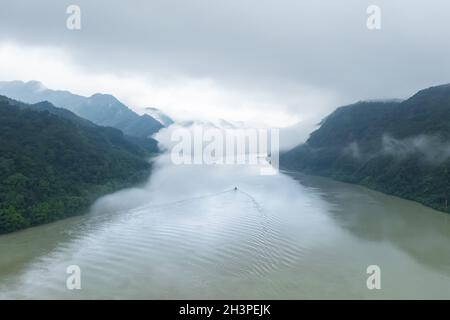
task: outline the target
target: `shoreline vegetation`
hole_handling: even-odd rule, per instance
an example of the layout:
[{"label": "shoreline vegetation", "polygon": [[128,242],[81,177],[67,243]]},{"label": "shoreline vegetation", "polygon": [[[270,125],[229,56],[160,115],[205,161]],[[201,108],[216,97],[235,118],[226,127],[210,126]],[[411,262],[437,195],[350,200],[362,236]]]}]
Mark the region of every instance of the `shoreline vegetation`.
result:
[{"label": "shoreline vegetation", "polygon": [[323,120],[319,129],[313,132],[306,142],[280,155],[280,167],[310,175],[320,176],[344,182],[356,184],[390,195],[417,202],[441,212],[450,213],[450,85],[443,85],[422,90],[405,101],[365,101],[338,108]]},{"label": "shoreline vegetation", "polygon": [[279,171],[294,178],[324,179],[328,181],[332,181],[336,183],[340,183],[355,186],[374,192],[379,193],[385,196],[392,197],[406,201],[409,201],[417,205],[423,206],[423,207],[433,211],[440,214],[449,215],[450,213],[446,211],[430,206],[418,201],[415,199],[411,199],[394,194],[385,192],[386,191],[381,190],[359,183],[351,182],[340,179],[338,179],[328,176],[309,173],[286,167],[281,166]]},{"label": "shoreline vegetation", "polygon": [[[0,95],[0,214],[0,234],[11,232],[84,213],[97,198],[109,193],[141,183],[151,174],[152,165],[148,159],[159,152],[156,139],[126,135],[117,128],[100,126],[66,109],[57,107],[46,101],[30,104],[17,101]],[[306,142],[280,155],[281,168],[363,186],[390,195],[417,202],[441,212],[450,213],[450,84],[423,89],[407,100],[364,101],[338,108],[321,122],[319,128],[311,134]]]},{"label": "shoreline vegetation", "polygon": [[359,181],[339,175],[325,174],[320,174],[310,170],[297,169],[291,165],[284,165],[280,167],[281,170],[285,170],[287,174],[301,174],[328,179],[331,179],[338,182],[347,183],[354,185],[362,186],[362,187],[391,196],[397,197],[402,199],[415,202],[429,208],[440,212],[446,214],[450,214],[449,202],[444,201],[438,204],[433,203],[429,201],[416,197],[410,196],[399,191],[387,191],[384,185],[378,185],[369,183],[365,180]]},{"label": "shoreline vegetation", "polygon": [[118,129],[98,126],[64,109],[57,108],[46,102],[30,105],[0,96],[0,184],[0,235],[84,213],[95,200],[106,194],[141,183],[150,175],[152,167],[150,159],[157,151],[155,142],[150,149],[143,148],[141,143],[135,144]]}]

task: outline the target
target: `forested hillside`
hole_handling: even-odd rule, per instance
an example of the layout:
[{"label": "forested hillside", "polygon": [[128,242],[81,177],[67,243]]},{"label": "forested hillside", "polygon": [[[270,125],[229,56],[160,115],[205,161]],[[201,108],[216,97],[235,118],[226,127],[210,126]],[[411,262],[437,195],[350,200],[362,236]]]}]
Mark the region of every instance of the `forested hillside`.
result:
[{"label": "forested hillside", "polygon": [[63,109],[59,109],[60,115],[55,114],[58,109],[46,102],[35,105],[28,105],[0,96],[0,182],[0,234],[56,220],[83,212],[99,196],[136,183],[147,177],[150,171],[150,165],[147,159],[148,153],[128,140],[118,129],[97,126],[70,113]]},{"label": "forested hillside", "polygon": [[412,97],[402,102],[362,102],[339,108],[325,119],[318,130],[312,133],[306,143],[299,146],[281,156],[281,165],[285,168],[298,170],[306,173],[325,176],[348,182],[361,184],[386,193],[417,201],[433,208],[449,212],[450,188],[450,85],[445,85],[422,90]]},{"label": "forested hillside", "polygon": [[147,114],[139,115],[113,96],[108,94],[95,94],[89,97],[80,96],[67,91],[53,90],[46,88],[42,83],[35,81],[24,82],[20,81],[0,82],[0,94],[28,103],[37,103],[41,101],[48,101],[57,107],[69,110],[79,116],[101,126],[105,126],[117,128],[129,136],[147,138],[165,126],[162,123]]}]

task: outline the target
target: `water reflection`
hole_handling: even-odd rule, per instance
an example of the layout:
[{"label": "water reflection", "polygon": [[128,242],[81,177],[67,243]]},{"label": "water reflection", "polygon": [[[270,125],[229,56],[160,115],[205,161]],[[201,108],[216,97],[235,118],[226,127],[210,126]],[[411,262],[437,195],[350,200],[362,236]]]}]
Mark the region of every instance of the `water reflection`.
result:
[{"label": "water reflection", "polygon": [[[202,299],[315,298],[449,298],[449,228],[443,215],[413,203],[390,197],[358,187],[324,179],[295,175],[260,176],[258,168],[245,166],[172,166],[161,156],[151,178],[145,186],[121,191],[100,199],[87,215],[0,237],[0,298],[143,298]],[[371,291],[366,288],[366,269],[369,264],[379,264],[383,273],[383,291]],[[76,264],[82,268],[82,291],[68,291],[65,286],[67,265]]]},{"label": "water reflection", "polygon": [[443,271],[450,272],[450,215],[436,211],[411,201],[407,201],[358,186],[332,181],[325,178],[308,176],[296,173],[290,173],[291,176],[307,187],[313,188],[320,192],[321,198],[331,204],[330,210],[339,225],[350,231],[358,237],[364,240],[379,242],[386,241],[402,250],[413,258],[429,267],[437,268]]}]

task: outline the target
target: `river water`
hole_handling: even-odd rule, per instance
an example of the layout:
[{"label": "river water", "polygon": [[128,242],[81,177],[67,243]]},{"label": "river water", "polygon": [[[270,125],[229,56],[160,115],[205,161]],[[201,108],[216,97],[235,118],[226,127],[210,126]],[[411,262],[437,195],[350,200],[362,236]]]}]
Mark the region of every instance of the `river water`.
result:
[{"label": "river water", "polygon": [[[118,192],[99,199],[87,214],[0,237],[0,298],[15,299],[81,299],[295,299],[312,298],[369,299],[450,298],[450,216],[412,202],[389,196],[360,187],[326,179],[289,173],[263,177],[255,166],[174,166],[161,157],[148,183],[142,186]],[[81,269],[81,290],[68,290],[66,286],[66,268],[75,264]],[[368,290],[366,283],[368,265],[379,265],[381,289]]]}]

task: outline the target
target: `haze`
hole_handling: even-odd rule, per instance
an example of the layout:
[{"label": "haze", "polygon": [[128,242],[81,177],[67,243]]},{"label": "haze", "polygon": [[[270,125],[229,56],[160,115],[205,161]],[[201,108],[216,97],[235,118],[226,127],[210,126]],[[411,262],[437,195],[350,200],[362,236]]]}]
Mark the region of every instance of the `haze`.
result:
[{"label": "haze", "polygon": [[66,8],[73,2],[44,0],[38,2],[2,0],[0,16],[0,61],[9,61],[0,66],[0,80],[39,80],[52,89],[65,89],[81,94],[104,92],[113,94],[140,113],[147,107],[158,107],[177,120],[222,118],[237,121],[255,121],[279,127],[301,124],[302,128],[294,132],[309,132],[321,118],[340,105],[366,99],[405,98],[419,89],[448,81],[450,44],[438,35],[450,27],[448,16],[450,5],[447,1],[375,1],[382,11],[381,30],[368,30],[366,9],[374,1],[349,0],[343,5],[335,1],[230,1],[214,4],[209,1],[76,1],[82,12],[82,29],[75,32],[66,28]]}]

